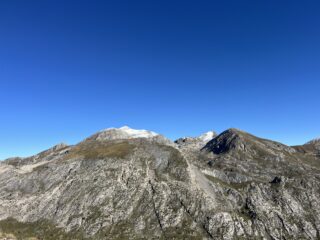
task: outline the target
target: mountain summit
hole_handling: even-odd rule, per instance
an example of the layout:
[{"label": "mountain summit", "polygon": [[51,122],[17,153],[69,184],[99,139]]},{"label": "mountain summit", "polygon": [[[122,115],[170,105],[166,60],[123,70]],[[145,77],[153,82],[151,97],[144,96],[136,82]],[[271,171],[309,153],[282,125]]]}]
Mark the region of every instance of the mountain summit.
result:
[{"label": "mountain summit", "polygon": [[252,154],[272,154],[277,155],[281,152],[292,152],[296,151],[292,148],[283,144],[269,140],[260,138],[238,129],[232,128],[223,132],[219,135],[207,143],[204,149],[205,149],[214,153],[217,154],[225,153],[230,151],[237,152],[235,151],[246,153],[250,152]]},{"label": "mountain summit", "polygon": [[306,143],[307,146],[309,144],[320,145],[320,138],[316,138]]},{"label": "mountain summit", "polygon": [[229,129],[218,135],[211,131],[198,137],[185,137],[172,142],[163,136],[152,131],[132,129],[126,126],[119,128],[110,128],[99,132],[75,145],[60,144],[29,158],[11,158],[0,163],[0,239],[168,239],[320,239],[320,155],[317,149],[317,140],[304,145],[291,147],[271,140],[261,138],[237,129]]},{"label": "mountain summit", "polygon": [[101,131],[92,136],[91,139],[98,140],[107,140],[124,139],[143,138],[152,138],[157,136],[160,135],[156,133],[151,131],[143,130],[139,130],[133,129],[127,126],[124,126],[120,128],[109,128]]},{"label": "mountain summit", "polygon": [[199,149],[203,147],[206,143],[213,139],[217,134],[213,131],[209,131],[204,133],[199,136],[195,137],[185,137],[175,140],[175,142],[179,148],[191,149],[196,148],[194,149]]}]

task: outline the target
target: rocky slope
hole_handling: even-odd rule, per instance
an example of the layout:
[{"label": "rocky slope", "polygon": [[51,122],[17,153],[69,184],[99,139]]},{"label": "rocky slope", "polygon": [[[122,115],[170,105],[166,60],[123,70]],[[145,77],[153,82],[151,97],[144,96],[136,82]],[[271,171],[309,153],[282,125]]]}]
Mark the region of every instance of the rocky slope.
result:
[{"label": "rocky slope", "polygon": [[106,129],[73,146],[61,144],[29,158],[13,158],[0,162],[0,239],[320,239],[320,158],[317,140],[301,146],[290,147],[270,140],[262,139],[236,129],[230,129],[218,135],[213,132],[194,138],[183,138],[173,142],[154,132],[123,127],[119,129]]}]

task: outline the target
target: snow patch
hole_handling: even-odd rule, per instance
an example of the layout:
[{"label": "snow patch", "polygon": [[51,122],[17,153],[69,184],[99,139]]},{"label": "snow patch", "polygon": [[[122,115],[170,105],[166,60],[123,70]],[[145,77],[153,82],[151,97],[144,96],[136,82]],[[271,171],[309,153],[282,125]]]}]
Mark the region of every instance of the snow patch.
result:
[{"label": "snow patch", "polygon": [[110,128],[100,131],[100,133],[105,134],[111,133],[109,134],[115,133],[116,136],[114,137],[119,138],[151,138],[160,135],[154,132],[142,129],[141,130],[133,129],[127,126],[124,126],[120,128]]},{"label": "snow patch", "polygon": [[215,136],[216,135],[215,132],[211,131],[207,132],[203,134],[198,137],[199,139],[205,142],[207,142],[213,139]]},{"label": "snow patch", "polygon": [[133,129],[127,126],[125,126],[118,129],[127,133],[127,134],[134,138],[145,138],[154,137],[158,135],[157,133],[151,131],[145,130],[139,130]]}]

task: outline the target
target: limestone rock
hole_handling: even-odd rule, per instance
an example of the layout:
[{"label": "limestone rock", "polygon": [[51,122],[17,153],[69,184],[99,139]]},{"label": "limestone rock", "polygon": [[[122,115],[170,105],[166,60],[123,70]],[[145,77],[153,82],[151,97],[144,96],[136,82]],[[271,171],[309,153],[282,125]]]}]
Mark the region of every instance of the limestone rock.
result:
[{"label": "limestone rock", "polygon": [[118,129],[107,129],[96,134],[73,146],[61,144],[29,158],[12,158],[0,163],[0,239],[168,239],[320,239],[320,159],[313,142],[300,146],[289,147],[283,144],[257,137],[237,129],[230,129],[218,135],[212,132],[199,137],[178,139],[175,143],[156,133],[144,130],[134,130],[127,127]]}]

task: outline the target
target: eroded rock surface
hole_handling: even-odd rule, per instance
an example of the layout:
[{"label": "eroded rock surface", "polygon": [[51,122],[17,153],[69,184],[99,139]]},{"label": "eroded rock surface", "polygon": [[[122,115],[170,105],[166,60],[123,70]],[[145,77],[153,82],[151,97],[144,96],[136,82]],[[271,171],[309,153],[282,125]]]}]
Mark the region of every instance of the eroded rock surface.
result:
[{"label": "eroded rock surface", "polygon": [[197,138],[185,138],[172,142],[164,137],[153,132],[142,130],[133,130],[126,127],[119,130],[111,129],[100,132],[73,146],[61,144],[30,158],[12,158],[0,163],[0,239],[178,239],[320,239],[320,159],[315,141],[301,146],[290,147],[270,140],[262,139],[236,129],[230,129],[218,135],[212,132]]}]

